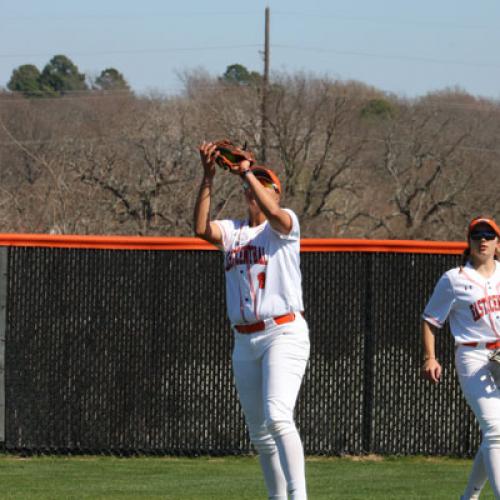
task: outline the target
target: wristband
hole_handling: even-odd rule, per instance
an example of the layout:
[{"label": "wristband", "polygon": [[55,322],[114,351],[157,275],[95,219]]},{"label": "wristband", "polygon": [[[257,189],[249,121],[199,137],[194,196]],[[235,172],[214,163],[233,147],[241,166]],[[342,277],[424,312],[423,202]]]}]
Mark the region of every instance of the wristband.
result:
[{"label": "wristband", "polygon": [[243,170],[240,174],[241,178],[245,179],[248,173],[249,173],[252,171],[249,169],[245,170]]}]

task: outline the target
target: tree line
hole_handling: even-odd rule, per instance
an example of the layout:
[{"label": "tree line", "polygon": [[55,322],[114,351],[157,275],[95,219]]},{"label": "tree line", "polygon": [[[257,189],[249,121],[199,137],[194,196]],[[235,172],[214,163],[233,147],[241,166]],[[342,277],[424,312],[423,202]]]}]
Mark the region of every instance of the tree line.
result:
[{"label": "tree line", "polygon": [[122,74],[116,68],[107,68],[101,71],[94,81],[83,73],[80,73],[78,68],[66,55],[55,55],[45,66],[41,71],[33,64],[25,64],[15,68],[7,85],[8,90],[21,93],[27,97],[61,96],[71,92],[94,90],[108,91],[113,90],[130,91],[129,85]]},{"label": "tree line", "polygon": [[[125,79],[109,72],[85,88],[76,88],[86,80],[76,69],[60,71],[69,64],[56,55],[45,69],[34,74],[38,87],[18,87],[19,68],[14,71],[7,90],[0,92],[0,232],[44,232],[91,234],[192,235],[192,210],[202,172],[196,147],[201,141],[227,138],[247,145],[258,154],[262,141],[261,76],[239,64],[230,65],[222,76],[213,76],[200,69],[183,74],[183,92],[175,96],[139,96],[130,91]],[[342,81],[299,73],[276,73],[268,86],[267,145],[267,165],[276,170],[284,185],[283,205],[294,209],[301,220],[303,237],[321,237],[462,240],[468,219],[477,214],[500,215],[498,188],[500,150],[496,142],[500,132],[500,107],[497,101],[472,96],[458,89],[445,89],[414,99],[406,99],[354,81]],[[240,181],[222,170],[216,174],[213,218],[245,216]],[[55,75],[71,75],[62,88]],[[123,81],[127,86],[107,86],[107,81]]]}]

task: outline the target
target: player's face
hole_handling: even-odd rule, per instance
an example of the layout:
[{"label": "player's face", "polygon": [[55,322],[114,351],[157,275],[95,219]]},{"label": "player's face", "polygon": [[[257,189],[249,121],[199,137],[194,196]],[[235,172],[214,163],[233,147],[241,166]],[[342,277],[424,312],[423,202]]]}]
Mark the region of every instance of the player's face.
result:
[{"label": "player's face", "polygon": [[[245,182],[243,185],[243,189],[247,203],[251,207],[256,207],[258,206],[255,199],[252,191]],[[267,189],[269,193],[273,195],[274,199],[279,203],[280,196],[275,190],[271,183],[268,182],[264,179],[259,179],[260,183]]]},{"label": "player's face", "polygon": [[471,232],[469,236],[471,256],[483,260],[493,258],[499,242],[498,237],[493,229],[488,224],[477,224]]},{"label": "player's face", "polygon": [[244,191],[245,199],[250,210],[254,210],[258,209],[258,206],[254,197],[252,190],[244,187]]}]

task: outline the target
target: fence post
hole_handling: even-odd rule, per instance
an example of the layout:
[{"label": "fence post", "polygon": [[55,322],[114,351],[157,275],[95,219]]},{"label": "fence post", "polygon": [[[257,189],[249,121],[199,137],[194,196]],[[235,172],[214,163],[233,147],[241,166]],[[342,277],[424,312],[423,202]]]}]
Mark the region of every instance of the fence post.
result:
[{"label": "fence post", "polygon": [[373,257],[374,253],[365,255],[366,263],[365,272],[366,279],[365,284],[364,339],[364,365],[363,369],[364,373],[363,382],[363,408],[362,431],[362,442],[363,450],[366,454],[372,452],[372,430],[374,386],[374,366],[375,338],[373,330],[373,298],[372,289],[373,283],[372,279]]},{"label": "fence post", "polygon": [[0,443],[5,443],[5,348],[6,326],[7,287],[7,263],[8,247],[1,247],[0,250]]}]

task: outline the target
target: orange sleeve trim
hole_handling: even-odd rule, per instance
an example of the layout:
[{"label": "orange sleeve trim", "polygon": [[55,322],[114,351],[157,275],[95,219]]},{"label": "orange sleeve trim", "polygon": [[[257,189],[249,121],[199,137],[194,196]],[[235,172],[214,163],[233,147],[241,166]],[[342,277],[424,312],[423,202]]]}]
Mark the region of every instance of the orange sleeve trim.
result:
[{"label": "orange sleeve trim", "polygon": [[[218,250],[216,247],[198,238],[190,237],[149,237],[127,236],[94,236],[72,235],[24,234],[0,234],[0,246],[30,247],[73,248],[133,250]],[[306,238],[301,240],[301,252],[367,252],[400,253],[447,254],[461,254],[466,247],[465,242],[448,242],[405,240],[376,240],[354,239],[330,239]]]}]

